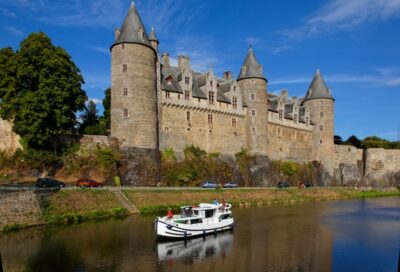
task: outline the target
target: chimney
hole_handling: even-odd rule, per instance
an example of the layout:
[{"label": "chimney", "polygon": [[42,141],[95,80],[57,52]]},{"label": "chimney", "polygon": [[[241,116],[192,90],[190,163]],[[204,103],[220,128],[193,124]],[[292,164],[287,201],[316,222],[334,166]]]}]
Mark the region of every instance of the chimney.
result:
[{"label": "chimney", "polygon": [[115,32],[115,41],[119,38],[120,34],[120,29],[118,28],[116,28],[114,34]]},{"label": "chimney", "polygon": [[190,70],[190,60],[188,56],[178,56],[178,65],[181,71],[186,70]]},{"label": "chimney", "polygon": [[230,81],[232,78],[232,72],[230,71],[226,71],[225,73],[224,71],[223,77],[225,80]]},{"label": "chimney", "polygon": [[169,63],[169,54],[167,53],[163,53],[162,58],[162,62],[164,66],[167,66],[171,65]]}]

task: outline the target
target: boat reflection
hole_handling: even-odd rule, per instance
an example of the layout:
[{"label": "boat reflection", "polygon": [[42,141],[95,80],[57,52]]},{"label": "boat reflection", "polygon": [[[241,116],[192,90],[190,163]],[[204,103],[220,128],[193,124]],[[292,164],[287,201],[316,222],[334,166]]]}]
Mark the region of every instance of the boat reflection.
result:
[{"label": "boat reflection", "polygon": [[233,231],[227,231],[225,232],[219,233],[216,235],[211,235],[204,237],[197,238],[183,241],[164,242],[156,244],[158,259],[161,262],[175,260],[186,262],[191,262],[195,260],[203,260],[208,258],[222,256],[226,256],[229,252],[232,246],[233,242]]}]

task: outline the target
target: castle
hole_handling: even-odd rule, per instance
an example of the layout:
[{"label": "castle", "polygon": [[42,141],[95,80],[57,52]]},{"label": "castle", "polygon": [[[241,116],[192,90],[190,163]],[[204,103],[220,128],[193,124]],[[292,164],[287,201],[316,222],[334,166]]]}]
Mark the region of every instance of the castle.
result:
[{"label": "castle", "polygon": [[111,105],[111,136],[118,139],[121,147],[161,151],[171,148],[180,155],[187,145],[193,145],[209,152],[216,152],[231,156],[244,148],[254,155],[265,156],[275,160],[318,161],[331,160],[334,152],[334,100],[319,70],[317,70],[304,98],[289,97],[287,90],[278,95],[268,93],[268,81],[252,47],[250,47],[238,77],[233,79],[232,72],[225,72],[220,79],[211,69],[204,73],[192,71],[189,56],[178,56],[178,67],[171,65],[168,52],[160,55],[158,49],[159,41],[154,30],[147,34],[137,9],[133,1],[121,28],[115,30],[115,41],[111,47],[111,80],[112,84]]}]

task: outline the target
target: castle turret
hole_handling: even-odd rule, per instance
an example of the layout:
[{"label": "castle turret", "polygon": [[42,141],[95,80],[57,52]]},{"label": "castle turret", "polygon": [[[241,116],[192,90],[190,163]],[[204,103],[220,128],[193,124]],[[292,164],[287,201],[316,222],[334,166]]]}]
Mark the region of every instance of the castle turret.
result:
[{"label": "castle turret", "polygon": [[134,3],[132,2],[127,15],[120,30],[116,31],[115,36],[116,40],[110,49],[112,58],[111,63],[111,136],[118,139],[121,147],[134,147],[140,149],[158,150],[157,119],[156,75],[156,50],[152,45],[146,33],[144,26]]},{"label": "castle turret", "polygon": [[324,162],[332,161],[332,158],[334,150],[334,99],[331,94],[331,92],[328,88],[321,74],[319,69],[317,69],[315,75],[304,99],[302,103],[303,105],[308,106],[310,113],[310,119],[314,126],[313,137],[314,154],[313,155],[314,159]]},{"label": "castle turret", "polygon": [[250,47],[239,76],[237,80],[240,87],[243,93],[243,101],[248,107],[246,122],[246,147],[252,154],[261,155],[267,155],[267,141],[268,143],[267,135],[267,112],[268,108],[267,101],[267,80],[263,73],[262,67],[257,60],[252,48]]},{"label": "castle turret", "polygon": [[154,48],[157,52],[158,50],[159,41],[155,32],[154,27],[152,27],[151,32],[149,37],[149,41],[150,41],[153,48]]}]

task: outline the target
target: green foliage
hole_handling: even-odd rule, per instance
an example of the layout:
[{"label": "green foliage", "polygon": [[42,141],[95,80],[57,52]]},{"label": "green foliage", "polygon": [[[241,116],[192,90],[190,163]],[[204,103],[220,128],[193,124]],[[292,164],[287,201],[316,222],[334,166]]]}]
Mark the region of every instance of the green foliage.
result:
[{"label": "green foliage", "polygon": [[358,136],[353,135],[349,137],[344,143],[344,144],[351,145],[352,145],[357,148],[362,148],[362,144],[360,140],[356,137]]},{"label": "green foliage", "polygon": [[102,117],[104,121],[106,129],[110,129],[111,125],[111,88],[107,88],[105,91],[105,97],[103,100],[102,105],[103,103],[104,112],[103,117]]},{"label": "green foliage", "polygon": [[374,136],[369,136],[371,137],[366,137],[362,142],[362,146],[365,148],[382,148],[389,149],[393,146],[391,146],[391,142],[387,140]]},{"label": "green foliage", "polygon": [[79,129],[79,133],[83,134],[84,133],[86,128],[89,127],[93,127],[98,125],[99,121],[98,111],[96,107],[96,104],[91,100],[90,99],[87,106],[85,106],[84,111],[81,115],[82,122],[80,125]]},{"label": "green foliage", "polygon": [[175,152],[172,147],[170,148],[166,148],[162,153],[162,160],[165,162],[172,161],[170,162],[175,161],[176,161],[176,156]]},{"label": "green foliage", "polygon": [[280,168],[283,174],[290,177],[291,176],[293,176],[297,171],[297,167],[296,163],[295,163],[291,161],[286,161],[288,162],[280,162]]},{"label": "green foliage", "polygon": [[78,224],[82,222],[89,221],[98,221],[113,217],[118,218],[122,218],[129,215],[129,211],[125,208],[116,208],[109,210],[93,210],[80,213],[53,214],[49,213],[48,209],[44,216],[47,224],[55,224],[59,225],[66,224]]},{"label": "green foliage", "polygon": [[99,149],[97,150],[96,151],[96,156],[99,163],[101,167],[105,168],[105,169],[116,166],[118,159],[115,153],[110,149]]},{"label": "green foliage", "polygon": [[202,160],[206,158],[207,154],[207,152],[199,148],[192,145],[188,146],[186,146],[184,150],[184,155],[186,160]]},{"label": "green foliage", "polygon": [[250,166],[254,159],[254,156],[250,155],[248,151],[245,149],[241,148],[241,151],[235,154],[236,162],[238,166],[239,170],[242,175],[244,180],[245,186],[250,186],[252,185],[250,171]]},{"label": "green foliage", "polygon": [[121,180],[119,176],[115,176],[114,178],[114,182],[117,187],[120,187],[122,184]]},{"label": "green foliage", "polygon": [[5,225],[2,229],[2,232],[5,233],[15,232],[20,230],[23,229],[27,228],[27,225],[15,224],[9,224]]},{"label": "green foliage", "polygon": [[343,140],[341,136],[337,135],[334,135],[334,144],[340,145],[343,144]]},{"label": "green foliage", "polygon": [[21,42],[19,51],[14,53],[8,48],[0,50],[0,70],[2,71],[0,85],[0,93],[1,103],[0,116],[13,122],[13,130],[20,135],[29,147],[47,149],[51,148],[56,149],[60,144],[57,139],[59,135],[70,134],[74,131],[76,120],[75,113],[83,108],[87,97],[81,87],[84,82],[82,75],[65,50],[52,44],[50,40],[43,32],[31,34]]}]

